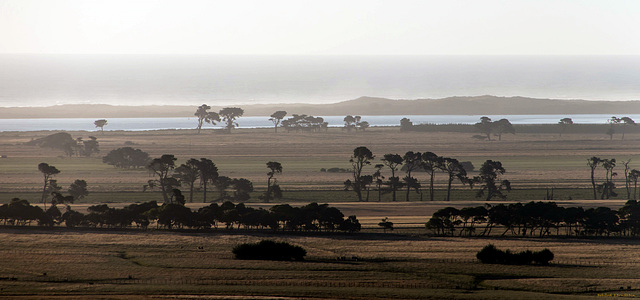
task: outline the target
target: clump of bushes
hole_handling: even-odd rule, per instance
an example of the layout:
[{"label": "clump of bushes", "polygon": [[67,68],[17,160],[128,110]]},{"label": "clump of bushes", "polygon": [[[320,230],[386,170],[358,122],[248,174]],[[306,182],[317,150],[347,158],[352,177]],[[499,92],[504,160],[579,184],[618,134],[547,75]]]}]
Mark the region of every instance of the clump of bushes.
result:
[{"label": "clump of bushes", "polygon": [[304,260],[304,256],[306,255],[306,250],[299,246],[295,246],[285,242],[277,242],[270,240],[263,240],[258,243],[247,243],[238,245],[233,248],[232,252],[235,256],[236,259],[257,260],[276,260],[280,261],[297,260]]},{"label": "clump of bushes", "polygon": [[532,264],[546,265],[554,258],[554,254],[549,249],[545,249],[535,252],[528,250],[516,253],[512,252],[509,250],[504,251],[497,249],[493,244],[489,244],[476,254],[476,256],[482,263],[495,264],[523,265]]}]

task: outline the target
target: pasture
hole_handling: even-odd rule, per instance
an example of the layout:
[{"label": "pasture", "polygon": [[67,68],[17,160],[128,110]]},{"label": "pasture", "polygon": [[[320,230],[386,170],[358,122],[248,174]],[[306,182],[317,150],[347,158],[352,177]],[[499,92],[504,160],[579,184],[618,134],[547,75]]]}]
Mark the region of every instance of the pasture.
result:
[{"label": "pasture", "polygon": [[[357,202],[353,191],[343,191],[343,183],[352,174],[321,172],[322,168],[350,168],[349,159],[355,146],[367,146],[376,156],[373,164],[377,164],[384,153],[427,152],[472,162],[477,169],[487,159],[501,161],[514,190],[508,194],[507,202],[543,201],[550,189],[554,188],[554,199],[560,206],[607,207],[618,209],[626,201],[622,161],[631,160],[631,167],[640,169],[640,134],[627,134],[624,141],[606,136],[578,133],[558,135],[530,133],[503,136],[503,141],[480,141],[465,133],[427,132],[399,132],[398,127],[368,128],[366,132],[348,132],[334,128],[319,133],[274,133],[272,129],[239,129],[230,134],[208,129],[197,135],[196,130],[69,132],[75,137],[97,136],[101,153],[92,157],[67,157],[59,150],[22,145],[31,140],[54,132],[0,132],[0,184],[0,204],[17,197],[38,203],[44,179],[36,166],[43,161],[62,171],[55,178],[64,191],[75,179],[87,180],[90,196],[71,205],[74,210],[83,211],[90,205],[104,202],[115,208],[132,203],[163,199],[157,191],[143,191],[142,186],[154,177],[144,169],[121,170],[102,163],[102,157],[111,150],[128,145],[148,152],[152,158],[173,153],[181,164],[190,158],[209,157],[218,167],[221,176],[250,179],[255,187],[247,206],[266,208],[278,203],[301,205],[311,202],[328,203],[348,215],[356,214],[365,229],[360,234],[276,234],[265,231],[241,231],[185,232],[51,228],[0,228],[0,295],[4,298],[70,298],[101,297],[105,299],[143,298],[208,299],[235,297],[253,299],[276,297],[335,299],[417,299],[432,298],[511,299],[586,298],[610,295],[640,296],[640,281],[636,278],[640,268],[640,240],[619,238],[485,238],[428,237],[424,224],[434,211],[447,206],[462,207],[485,204],[475,197],[476,190],[455,182],[451,202],[444,201],[445,174],[436,174],[436,201],[427,201],[427,194],[410,193],[410,202],[404,202],[404,190],[398,192],[398,202],[392,202],[390,194],[379,195],[370,190],[368,202]],[[307,248],[308,256],[305,262],[240,261],[232,257],[231,250],[235,244],[258,241],[264,238],[286,241]],[[479,264],[474,254],[488,243],[514,251],[550,249],[556,256],[551,266],[512,266]],[[610,200],[591,200],[589,172],[586,162],[592,156],[618,159],[617,196]],[[275,176],[283,190],[283,198],[274,203],[260,203],[258,197],[266,188],[268,160],[282,163],[283,173]],[[391,234],[382,232],[376,224],[386,216],[399,227]],[[204,205],[199,190],[188,207],[195,209]],[[598,168],[595,179],[603,181],[605,171]],[[427,174],[417,173],[416,177],[426,186]],[[365,172],[374,173],[372,164]]]},{"label": "pasture", "polygon": [[[604,294],[640,295],[640,281],[636,276],[640,269],[640,241],[625,239],[549,239],[444,238],[364,232],[356,235],[276,235],[252,232],[189,233],[156,231],[144,232],[121,231],[17,229],[5,228],[0,231],[2,263],[0,267],[0,293],[5,299],[87,297],[100,297],[112,299],[119,297],[147,299],[152,298],[192,299],[218,296],[223,298],[258,299],[265,297],[336,299],[415,299],[438,298],[493,299],[550,299],[589,298]],[[236,244],[259,241],[266,238],[287,242],[304,247],[309,252],[303,262],[247,261],[234,259],[230,251]],[[549,248],[556,255],[552,265],[544,266],[484,265],[475,260],[475,253],[489,242],[500,248],[516,250]]]}]

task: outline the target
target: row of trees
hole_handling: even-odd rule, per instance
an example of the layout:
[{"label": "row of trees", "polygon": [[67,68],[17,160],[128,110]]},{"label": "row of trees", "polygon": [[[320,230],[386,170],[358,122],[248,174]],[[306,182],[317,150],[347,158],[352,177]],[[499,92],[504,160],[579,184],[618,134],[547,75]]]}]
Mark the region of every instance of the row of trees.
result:
[{"label": "row of trees", "polygon": [[[352,166],[352,178],[344,181],[345,189],[352,189],[356,194],[359,201],[363,201],[363,193],[366,192],[366,201],[368,201],[371,185],[375,184],[379,202],[382,193],[392,192],[392,200],[396,202],[396,193],[400,188],[405,188],[405,200],[409,202],[409,194],[414,191],[422,196],[422,186],[419,180],[413,176],[416,172],[425,172],[429,177],[429,200],[434,201],[434,178],[437,173],[444,173],[447,178],[447,192],[446,201],[450,200],[453,182],[458,181],[464,184],[468,184],[472,189],[475,184],[480,186],[476,196],[483,197],[488,201],[496,197],[504,199],[506,195],[502,192],[511,190],[510,182],[501,178],[506,171],[500,162],[489,160],[485,161],[479,171],[479,175],[469,178],[463,164],[453,158],[439,156],[431,152],[424,153],[409,151],[403,155],[395,154],[385,154],[381,160],[382,164],[376,164],[374,173],[369,175],[364,173],[365,166],[371,165],[375,157],[367,147],[356,147],[349,161]],[[386,168],[390,171],[391,176],[385,179],[381,171]],[[402,179],[396,173],[403,170],[406,174]]]},{"label": "row of trees", "polygon": [[230,133],[232,129],[239,125],[234,121],[240,117],[244,114],[244,110],[240,108],[234,107],[228,107],[221,109],[218,113],[210,111],[211,107],[209,105],[203,104],[199,106],[194,114],[198,118],[197,123],[198,121],[197,129],[199,134],[204,123],[208,123],[214,125],[221,121],[226,123],[225,129]]},{"label": "row of trees", "polygon": [[[193,202],[193,196],[197,181],[202,189],[203,195],[203,203],[207,203],[207,193],[209,185],[215,187],[218,193],[217,201],[232,200],[242,202],[250,199],[250,193],[254,190],[252,182],[244,178],[236,178],[232,179],[228,177],[219,175],[218,168],[210,159],[204,158],[197,159],[193,158],[178,166],[175,163],[177,159],[174,155],[166,154],[158,158],[152,159],[147,166],[148,170],[151,171],[156,179],[149,180],[147,184],[144,188],[159,188],[163,197],[164,203],[180,202],[184,204],[185,200],[178,187],[185,186],[189,189],[189,202]],[[275,178],[276,174],[282,173],[282,165],[278,162],[271,161],[266,163],[268,169],[267,178],[267,191],[260,197],[263,201],[268,202],[273,199],[278,199],[282,197],[282,191]],[[233,186],[233,191],[231,194],[227,191]]]},{"label": "row of trees", "polygon": [[133,226],[145,229],[154,223],[159,228],[185,228],[200,229],[217,228],[221,225],[228,229],[238,228],[253,229],[263,229],[301,231],[338,231],[357,232],[362,228],[356,216],[345,217],[339,209],[323,204],[312,203],[301,207],[293,207],[287,204],[273,206],[269,210],[246,207],[243,203],[235,204],[228,201],[221,204],[214,203],[195,211],[178,203],[166,203],[160,206],[154,201],[138,204],[132,204],[120,209],[109,207],[105,204],[95,205],[88,208],[88,215],[72,210],[68,204],[63,214],[55,204],[45,211],[38,206],[33,206],[26,200],[15,198],[10,203],[0,206],[0,219],[5,224],[24,226],[31,225],[33,221],[42,226],[52,226],[64,223],[68,227],[128,228]]},{"label": "row of trees", "polygon": [[635,200],[628,200],[623,207],[616,211],[606,207],[601,207],[585,209],[581,207],[560,207],[554,202],[530,202],[525,204],[519,203],[478,206],[459,209],[452,207],[446,207],[435,212],[426,224],[426,228],[431,230],[437,235],[483,236],[490,235],[493,228],[500,228],[502,237],[508,233],[517,236],[537,236],[542,237],[552,235],[576,235],[580,236],[591,235],[623,235],[636,236],[640,235],[640,204]]},{"label": "row of trees", "polygon": [[[590,176],[593,194],[593,199],[608,199],[611,197],[615,197],[619,194],[615,193],[616,185],[613,178],[619,175],[614,171],[617,162],[615,158],[605,159],[594,156],[586,160],[587,164],[590,169]],[[634,169],[631,168],[631,160],[623,161],[625,190],[627,199],[637,199],[638,195],[637,185],[640,178],[640,170]],[[604,171],[604,179],[601,183],[597,184],[595,174],[600,166]]]}]

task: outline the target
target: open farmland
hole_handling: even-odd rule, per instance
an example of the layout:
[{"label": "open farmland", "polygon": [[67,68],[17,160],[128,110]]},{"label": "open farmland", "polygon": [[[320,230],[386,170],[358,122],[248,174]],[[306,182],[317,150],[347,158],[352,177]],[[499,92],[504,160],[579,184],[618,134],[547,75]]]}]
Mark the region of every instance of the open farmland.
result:
[{"label": "open farmland", "polygon": [[[272,236],[267,234],[146,232],[114,232],[90,230],[65,231],[33,229],[5,229],[0,230],[2,263],[0,267],[0,292],[5,299],[86,297],[160,299],[169,297],[173,299],[212,298],[217,295],[226,299],[236,295],[258,300],[260,296],[300,298],[387,299],[461,298],[470,299],[552,299],[589,298],[604,294],[623,294],[633,296],[640,294],[640,281],[636,275],[640,272],[639,241],[624,239],[558,239],[432,238],[364,233],[353,235]],[[309,252],[304,262],[246,261],[234,259],[231,250],[236,244],[257,241],[266,238],[280,240],[304,247]],[[475,258],[475,253],[489,242],[500,248],[517,250],[550,248],[555,254],[554,264],[547,266],[513,266],[480,264]]]},{"label": "open farmland", "polygon": [[[193,130],[145,131],[141,132],[107,131],[103,134],[96,132],[70,132],[74,138],[96,135],[102,152],[89,158],[65,157],[63,151],[22,145],[32,139],[48,135],[53,132],[0,132],[0,154],[7,157],[0,160],[2,175],[0,179],[0,193],[37,192],[41,189],[41,175],[37,168],[38,163],[46,162],[62,171],[56,178],[61,186],[65,186],[77,179],[87,180],[90,192],[140,192],[151,176],[146,170],[121,170],[102,163],[101,158],[111,150],[125,146],[126,141],[156,158],[164,154],[174,154],[180,164],[190,158],[209,157],[218,167],[221,175],[236,178],[242,177],[251,180],[259,191],[266,187],[266,161],[277,161],[283,164],[283,173],[277,176],[278,182],[285,191],[303,191],[342,190],[344,180],[349,179],[350,173],[321,172],[322,168],[351,168],[348,160],[356,146],[366,146],[377,156],[372,164],[381,163],[380,159],[385,152],[403,154],[408,151],[430,152],[464,161],[471,161],[477,169],[487,159],[501,161],[507,172],[503,178],[510,179],[515,190],[527,190],[535,195],[522,195],[514,197],[532,200],[544,198],[546,188],[590,188],[589,172],[585,159],[595,155],[604,158],[615,158],[620,162],[630,159],[634,162],[640,162],[640,134],[627,134],[624,141],[616,140],[610,141],[606,135],[580,134],[527,134],[505,135],[502,141],[481,141],[473,138],[467,133],[440,133],[399,132],[397,128],[371,128],[365,132],[348,132],[332,127],[328,132],[310,133],[275,133],[269,129],[239,129],[228,135],[220,131],[207,130],[199,135]],[[457,182],[453,187],[461,190],[462,195],[455,199],[468,200],[474,194]],[[560,198],[580,199],[583,194],[579,190],[561,194]],[[444,176],[436,176],[436,184],[441,188],[445,185]],[[427,178],[426,174],[417,173],[415,177],[424,182]],[[339,198],[354,200],[354,195],[346,195]],[[413,194],[412,200],[420,200],[419,195]],[[378,200],[373,191],[369,198]],[[373,165],[365,171],[373,173]]]}]

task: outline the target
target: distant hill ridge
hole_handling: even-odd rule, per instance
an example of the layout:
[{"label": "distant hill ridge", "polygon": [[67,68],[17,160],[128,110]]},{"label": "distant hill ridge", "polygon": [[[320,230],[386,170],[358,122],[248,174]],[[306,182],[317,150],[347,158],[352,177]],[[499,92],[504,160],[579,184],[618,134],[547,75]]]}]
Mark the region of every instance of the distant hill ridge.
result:
[{"label": "distant hill ridge", "polygon": [[[496,115],[537,114],[640,114],[640,101],[600,101],[544,99],[521,97],[501,97],[486,95],[469,97],[451,97],[439,99],[397,100],[372,97],[361,97],[356,99],[330,104],[271,104],[237,105],[245,110],[245,116],[267,116],[278,110],[284,110],[290,114],[303,114],[320,116],[335,115],[426,115]],[[100,118],[165,117],[192,117],[197,106],[120,106],[101,104],[71,104],[46,107],[10,107],[0,108],[0,118],[6,119],[15,118]],[[213,106],[211,110],[218,111],[222,106]]]}]

